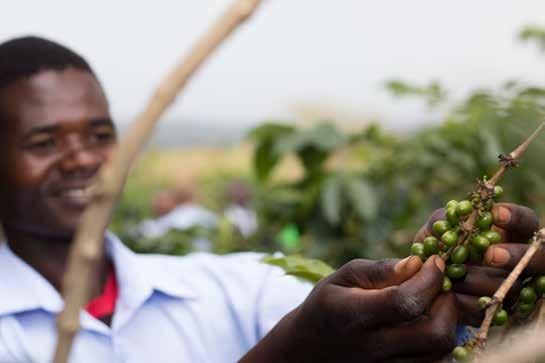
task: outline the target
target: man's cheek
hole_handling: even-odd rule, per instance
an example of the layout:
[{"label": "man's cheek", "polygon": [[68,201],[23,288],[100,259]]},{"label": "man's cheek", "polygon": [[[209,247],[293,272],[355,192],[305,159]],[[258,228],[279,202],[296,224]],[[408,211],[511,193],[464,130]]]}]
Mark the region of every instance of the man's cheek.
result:
[{"label": "man's cheek", "polygon": [[102,154],[104,159],[104,162],[106,162],[110,161],[117,147],[117,144],[115,143],[105,149]]},{"label": "man's cheek", "polygon": [[14,164],[14,179],[16,184],[26,189],[38,189],[46,180],[52,169],[56,164],[56,158],[52,157],[45,158],[37,157],[23,153],[22,157]]}]

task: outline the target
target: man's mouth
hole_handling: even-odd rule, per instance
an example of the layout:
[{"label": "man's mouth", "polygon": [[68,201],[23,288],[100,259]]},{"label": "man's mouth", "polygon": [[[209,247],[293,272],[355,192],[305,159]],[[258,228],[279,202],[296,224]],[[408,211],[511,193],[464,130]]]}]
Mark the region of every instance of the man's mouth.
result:
[{"label": "man's mouth", "polygon": [[92,199],[93,195],[93,185],[82,187],[76,187],[64,188],[57,191],[56,196],[62,200],[66,204],[72,207],[80,208],[84,208]]}]

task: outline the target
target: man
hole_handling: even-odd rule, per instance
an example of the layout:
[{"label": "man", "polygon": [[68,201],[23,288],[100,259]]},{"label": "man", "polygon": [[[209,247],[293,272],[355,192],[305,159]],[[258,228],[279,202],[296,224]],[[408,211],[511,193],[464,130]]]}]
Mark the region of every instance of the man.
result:
[{"label": "man", "polygon": [[[487,251],[486,263],[495,267],[471,267],[465,280],[455,285],[457,293],[441,293],[444,262],[435,255],[424,263],[417,257],[375,262],[364,260],[353,260],[312,289],[272,267],[259,263],[259,254],[243,253],[220,257],[209,254],[194,254],[184,257],[133,254],[113,235],[105,234],[107,253],[92,289],[93,298],[81,314],[82,330],[78,333],[70,358],[71,362],[232,362],[397,362],[434,361],[452,350],[456,323],[471,323],[483,316],[476,302],[478,296],[491,294],[508,273],[500,268],[512,268],[527,246],[523,244],[501,244]],[[55,316],[63,307],[59,291],[69,246],[81,215],[90,198],[90,188],[98,170],[110,156],[116,144],[116,135],[103,89],[87,62],[80,56],[60,45],[40,38],[27,37],[0,44],[0,214],[7,241],[0,248],[0,362],[50,362],[55,344]],[[535,215],[527,208],[501,204],[494,212],[505,241],[517,242],[526,240],[537,227]],[[545,253],[540,253],[531,265],[531,272],[543,273]],[[416,238],[427,235],[436,213]]]}]

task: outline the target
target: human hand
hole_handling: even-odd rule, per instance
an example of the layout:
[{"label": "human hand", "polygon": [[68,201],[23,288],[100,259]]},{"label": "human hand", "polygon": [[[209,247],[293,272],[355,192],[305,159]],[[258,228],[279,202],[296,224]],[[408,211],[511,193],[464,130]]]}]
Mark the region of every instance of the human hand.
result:
[{"label": "human hand", "polygon": [[451,351],[454,345],[458,311],[453,293],[441,293],[445,265],[442,259],[436,256],[430,258],[423,264],[419,257],[412,256],[402,260],[389,260],[381,261],[353,260],[322,281],[314,288],[303,304],[289,314],[253,349],[242,359],[240,363],[259,362],[411,362],[421,361],[428,362],[442,357]]},{"label": "human hand", "polygon": [[[468,266],[467,273],[463,280],[454,282],[452,288],[456,295],[460,312],[460,322],[468,325],[479,326],[484,316],[484,312],[477,303],[480,296],[492,296],[525,252],[528,246],[527,241],[538,228],[538,220],[534,211],[526,207],[508,203],[497,203],[492,210],[494,223],[491,229],[498,232],[501,237],[500,243],[490,246],[485,253],[482,264],[478,265],[474,264]],[[415,238],[415,242],[421,242],[425,237],[433,235],[439,238],[433,231],[432,224],[438,220],[445,219],[445,209],[439,209],[433,213],[426,224],[420,229]],[[527,270],[532,274],[545,274],[545,250],[540,250],[533,259]],[[513,286],[509,293],[505,302],[507,306],[513,302],[521,287],[520,282]]]}]

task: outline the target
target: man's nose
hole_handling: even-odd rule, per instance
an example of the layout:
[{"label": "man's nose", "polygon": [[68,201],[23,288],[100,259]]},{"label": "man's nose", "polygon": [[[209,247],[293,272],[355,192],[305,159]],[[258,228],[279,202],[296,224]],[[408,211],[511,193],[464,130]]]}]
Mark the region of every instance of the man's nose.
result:
[{"label": "man's nose", "polygon": [[76,141],[66,145],[60,165],[63,172],[69,175],[72,175],[80,177],[92,177],[100,167],[104,161],[103,155],[94,147],[83,142]]}]

